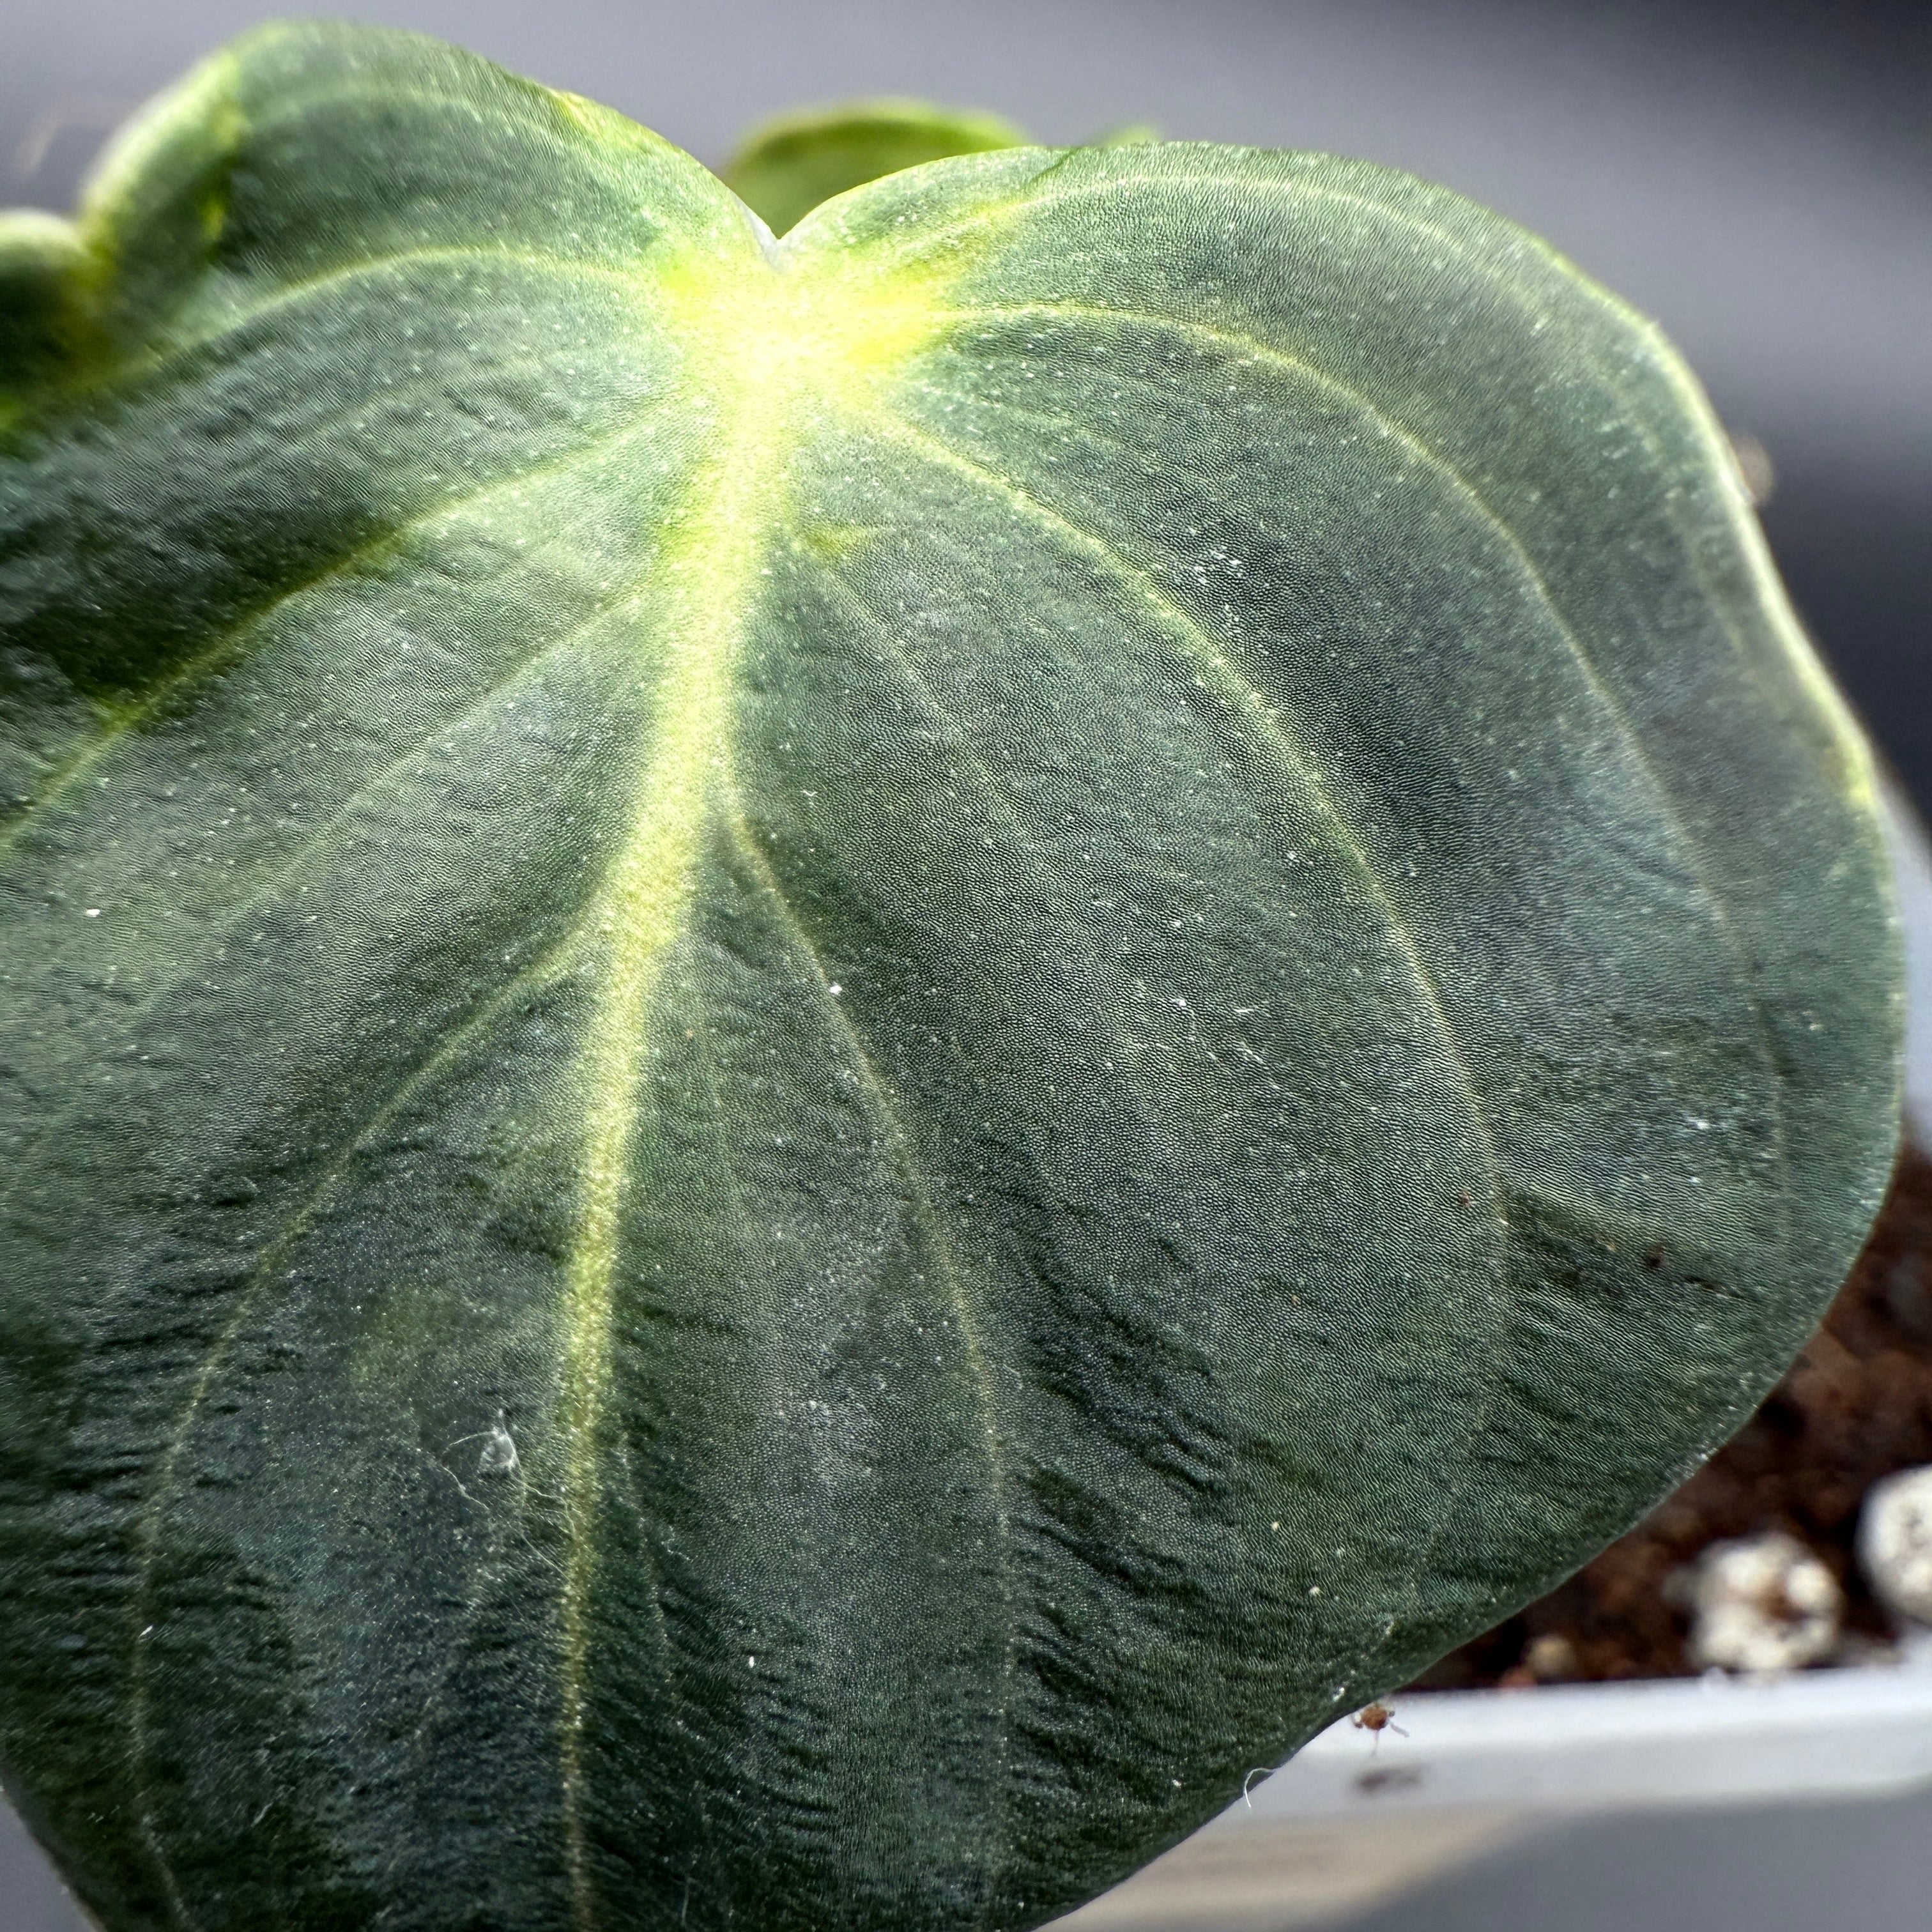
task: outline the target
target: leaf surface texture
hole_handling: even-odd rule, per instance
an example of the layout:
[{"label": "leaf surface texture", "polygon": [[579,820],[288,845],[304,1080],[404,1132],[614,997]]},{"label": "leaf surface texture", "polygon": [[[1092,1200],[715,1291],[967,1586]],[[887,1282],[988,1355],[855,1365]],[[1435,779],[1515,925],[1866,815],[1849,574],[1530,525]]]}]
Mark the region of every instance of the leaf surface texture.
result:
[{"label": "leaf surface texture", "polygon": [[74,226],[14,218],[0,241],[0,1751],[8,1786],[110,1928],[1024,1928],[1090,1896],[1227,1802],[1244,1776],[1535,1594],[1622,1528],[1744,1418],[1809,1330],[1875,1208],[1894,1135],[1896,950],[1864,752],[1789,614],[1706,404],[1657,334],[1516,228],[1440,190],[1334,158],[1180,145],[985,153],[901,173],[824,206],[776,244],[712,176],[620,117],[406,36],[304,26],[260,33],[201,69],[123,141]]}]

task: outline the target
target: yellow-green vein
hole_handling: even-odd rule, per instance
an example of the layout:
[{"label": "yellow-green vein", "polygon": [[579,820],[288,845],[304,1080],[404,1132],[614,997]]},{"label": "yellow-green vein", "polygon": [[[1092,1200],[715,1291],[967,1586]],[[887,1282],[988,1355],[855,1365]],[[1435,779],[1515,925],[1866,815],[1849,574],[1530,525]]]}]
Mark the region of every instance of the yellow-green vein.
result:
[{"label": "yellow-green vein", "polygon": [[97,735],[56,767],[31,800],[0,828],[0,857],[9,852],[26,829],[82,779],[120,740],[159,716],[172,701],[215,673],[290,604],[388,554],[398,553],[410,538],[448,519],[459,518],[490,500],[568,472],[580,462],[604,456],[652,428],[648,408],[550,462],[524,469],[452,498],[372,536],[297,583],[273,593],[160,680],[146,696],[106,718]]},{"label": "yellow-green vein", "polygon": [[584,1135],[577,1220],[564,1281],[560,1410],[566,1555],[560,1614],[560,1772],[572,1917],[580,1932],[596,1923],[596,1887],[586,1814],[591,1620],[602,1429],[612,1394],[612,1335],[622,1240],[647,1073],[650,1004],[668,951],[682,932],[716,785],[730,773],[734,662],[765,574],[760,559],[788,489],[790,452],[818,406],[852,406],[895,374],[932,335],[940,304],[930,276],[884,278],[843,265],[808,275],[762,252],[748,230],[736,259],[698,254],[672,262],[639,290],[682,350],[688,394],[713,406],[714,449],[670,524],[655,575],[659,592],[649,620],[662,640],[651,745],[640,764],[628,832],[600,893],[604,978],[584,1051]]},{"label": "yellow-green vein", "polygon": [[[900,1112],[832,982],[818,947],[793,908],[746,814],[735,784],[730,786],[728,826],[735,846],[743,856],[815,980],[826,1010],[851,1058],[869,1112],[879,1124],[906,1190],[911,1216],[944,1283],[976,1390],[983,1448],[992,1490],[994,1520],[998,1536],[1004,1629],[999,1716],[998,1815],[1003,1822],[1008,1799],[1012,1684],[1016,1664],[1018,1606],[1012,1571],[1011,1487],[992,1370],[979,1318],[965,1288],[956,1257]],[[997,1846],[987,1882],[995,1885],[1008,1854],[1004,1844]]]},{"label": "yellow-green vein", "polygon": [[148,1497],[142,1507],[136,1526],[137,1567],[129,1612],[134,1636],[129,1678],[129,1746],[140,1834],[160,1876],[175,1918],[190,1932],[196,1927],[159,1834],[148,1774],[150,1692],[146,1646],[164,1517],[168,1502],[179,1486],[181,1459],[218,1373],[257,1305],[274,1269],[288,1256],[349,1173],[358,1154],[422,1092],[515,1004],[554,982],[568,969],[586,935],[580,925],[490,997],[410,1071],[364,1118],[298,1202],[273,1230],[238,1293],[236,1306],[208,1352],[175,1424]]},{"label": "yellow-green vein", "polygon": [[147,380],[202,352],[218,347],[260,320],[362,280],[413,266],[512,267],[530,270],[546,280],[576,279],[607,283],[617,302],[634,296],[636,272],[632,269],[507,248],[455,246],[416,248],[370,256],[280,286],[272,292],[238,308],[218,314],[206,332],[166,339],[145,352],[129,355],[98,370],[80,368],[74,388],[90,393],[109,384]]},{"label": "yellow-green vein", "polygon": [[[1453,1025],[1434,972],[1360,841],[1331,799],[1314,764],[1259,692],[1230,661],[1220,646],[1144,572],[1094,532],[1070,520],[1021,488],[909,422],[881,414],[875,419],[880,427],[980,484],[1003,494],[1017,512],[1058,532],[1060,539],[1102,566],[1108,573],[1132,584],[1168,633],[1180,640],[1245,714],[1258,723],[1307,790],[1372,900],[1442,1040],[1446,1058],[1463,1093],[1486,1172],[1496,1234],[1491,1262],[1496,1292],[1486,1312],[1492,1323],[1504,1317],[1511,1270],[1510,1232],[1499,1155],[1481,1094]],[[1484,1402],[1472,1414],[1466,1437],[1473,1442],[1486,1426],[1488,1405],[1494,1401],[1498,1378],[1492,1375]],[[1428,1558],[1426,1550],[1409,1567],[1411,1608]],[[1453,1498],[1430,1540],[1430,1550],[1453,1512]],[[1459,1487],[1474,1478],[1466,1466]]]},{"label": "yellow-green vein", "polygon": [[[1516,303],[1522,304],[1522,289],[1492,254],[1472,245],[1468,236],[1394,205],[1316,179],[1197,174],[1164,176],[1138,173],[1104,176],[1043,195],[1034,206],[1042,208],[1129,188],[1230,188],[1246,194],[1337,202],[1446,247]],[[1780,644],[1801,685],[1829,722],[1843,754],[1853,796],[1870,799],[1876,782],[1870,749],[1801,626],[1792,620],[1760,526],[1740,483],[1728,493],[1725,520],[1771,614]],[[1643,343],[1646,358],[1700,435],[1706,454],[1723,470],[1734,466],[1727,439],[1711,404],[1659,326],[1576,266],[1550,244],[1526,230],[1514,230],[1513,236],[1568,285]],[[1012,218],[1026,209],[1030,198],[1024,193],[971,210],[954,221],[918,234],[920,247],[958,229]],[[1678,495],[1668,493],[1664,512],[1678,534],[1694,574],[1706,583],[1700,545],[1684,527]],[[1662,464],[1668,463],[1653,426],[1641,408],[1630,410],[1629,419],[1649,453]],[[1711,602],[1735,649],[1742,646],[1727,598],[1717,595]],[[1604,385],[1615,396],[1618,387],[1606,377]]]},{"label": "yellow-green vein", "polygon": [[602,978],[584,1050],[584,1138],[578,1218],[564,1286],[561,1406],[566,1555],[561,1617],[561,1772],[573,1916],[579,1928],[594,1923],[590,1852],[584,1816],[590,1621],[602,1421],[609,1400],[614,1294],[645,1061],[648,1004],[668,950],[680,933],[714,784],[728,758],[731,662],[754,586],[760,496],[772,483],[770,426],[748,410],[694,484],[688,518],[656,568],[660,594],[650,618],[663,644],[650,754],[640,763],[628,834],[598,896]]},{"label": "yellow-green vein", "polygon": [[1256,724],[1307,791],[1354,872],[1360,879],[1442,1040],[1446,1055],[1466,1095],[1487,1168],[1496,1185],[1495,1216],[1500,1228],[1508,1226],[1502,1202],[1497,1151],[1480,1096],[1452,1024],[1434,971],[1354,831],[1336,805],[1312,760],[1258,691],[1229,659],[1222,647],[1144,571],[1093,532],[1070,520],[1011,479],[992,470],[912,423],[881,412],[873,418],[878,428],[1004,497],[1018,513],[1058,532],[1060,540],[1099,564],[1109,574],[1130,584],[1167,632],[1214,677],[1226,696]]},{"label": "yellow-green vein", "polygon": [[[1532,596],[1534,608],[1553,631],[1642,778],[1661,820],[1681,851],[1681,862],[1701,896],[1736,968],[1736,982],[1750,1018],[1754,1040],[1770,1099],[1772,1149],[1780,1174],[1788,1182],[1790,1162],[1782,1093],[1769,1028],[1753,986],[1753,973],[1729,909],[1708,880],[1696,843],[1624,704],[1601,674],[1517,531],[1486,498],[1468,474],[1448,457],[1383,410],[1366,392],[1296,355],[1252,337],[1185,317],[1070,302],[974,305],[954,311],[958,316],[1036,315],[1144,326],[1185,339],[1194,339],[1328,392],[1360,412],[1454,492],[1501,544]],[[1778,1211],[1788,1232],[1789,1187],[1778,1192]]]},{"label": "yellow-green vein", "polygon": [[[277,891],[295,878],[360,804],[379,791],[437,739],[448,736],[488,712],[524,681],[599,624],[611,620],[636,601],[639,593],[634,587],[614,606],[601,604],[592,616],[518,662],[507,676],[492,683],[458,712],[439,721],[434,732],[400,751],[356,787],[274,872],[244,894],[222,907],[213,922],[199,927],[196,937],[204,942],[219,942],[249,913],[272,901]],[[0,1206],[4,1206],[26,1178],[25,1160],[36,1144],[94,1102],[91,1092],[82,1089],[18,1146],[10,1173],[0,1182]],[[130,1036],[184,980],[206,969],[208,952],[205,949],[184,962],[127,1013],[121,1031]],[[583,938],[580,928],[569,936],[574,942]]]}]

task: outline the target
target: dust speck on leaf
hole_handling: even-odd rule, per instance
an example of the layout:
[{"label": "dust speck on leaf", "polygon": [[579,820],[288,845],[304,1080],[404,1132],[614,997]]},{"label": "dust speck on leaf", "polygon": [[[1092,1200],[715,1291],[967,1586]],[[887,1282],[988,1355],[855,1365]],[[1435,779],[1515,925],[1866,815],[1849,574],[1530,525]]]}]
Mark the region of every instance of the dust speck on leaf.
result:
[{"label": "dust speck on leaf", "polygon": [[478,1475],[506,1475],[515,1472],[520,1463],[516,1445],[506,1425],[504,1411],[499,1410],[495,1420],[484,1436],[478,1458]]}]

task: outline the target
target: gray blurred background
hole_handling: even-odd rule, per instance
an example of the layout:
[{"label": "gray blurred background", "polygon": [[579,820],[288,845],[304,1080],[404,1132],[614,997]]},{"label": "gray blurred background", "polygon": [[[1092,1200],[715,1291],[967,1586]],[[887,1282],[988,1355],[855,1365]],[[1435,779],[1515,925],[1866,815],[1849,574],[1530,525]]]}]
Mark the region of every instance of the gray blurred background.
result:
[{"label": "gray blurred background", "polygon": [[[1052,142],[1147,121],[1171,136],[1330,148],[1405,166],[1500,208],[1548,236],[1582,266],[1660,320],[1701,373],[1726,421],[1762,442],[1778,476],[1766,518],[1790,586],[1843,679],[1922,803],[1932,803],[1932,0],[949,0],[943,7],[871,0],[424,0],[353,9],[356,14],[455,38],[521,71],[610,102],[714,162],[747,123],[786,106],[866,92],[908,93],[1002,111]],[[1640,1855],[1610,1827],[1406,1906],[1386,1920],[1426,1932],[1564,1932],[1642,1922],[1650,1932],[1803,1932],[1841,1922],[1880,1932],[1932,1923],[1932,1801],[1884,1808],[1758,1814],[1730,1826],[1687,1820]],[[222,38],[283,10],[237,0],[8,0],[0,9],[0,201],[64,208],[107,126]],[[0,1932],[46,1932],[72,1924],[12,1840],[0,1832]]]}]

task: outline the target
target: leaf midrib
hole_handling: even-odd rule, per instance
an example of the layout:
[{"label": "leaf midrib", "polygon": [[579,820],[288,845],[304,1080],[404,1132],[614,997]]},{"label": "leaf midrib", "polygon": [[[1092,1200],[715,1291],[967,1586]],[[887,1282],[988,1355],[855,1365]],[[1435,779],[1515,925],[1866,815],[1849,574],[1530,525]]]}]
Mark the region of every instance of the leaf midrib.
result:
[{"label": "leaf midrib", "polygon": [[656,569],[662,590],[652,626],[662,644],[650,752],[640,760],[628,831],[596,898],[610,942],[581,1062],[586,1120],[576,1227],[565,1273],[560,1420],[567,1464],[563,1484],[566,1557],[561,1609],[560,1767],[572,1923],[584,1932],[596,1924],[596,1895],[585,1814],[591,1596],[595,1581],[600,1432],[612,1388],[612,1335],[624,1218],[634,1179],[650,1046],[650,1000],[670,950],[682,934],[706,827],[732,772],[734,664],[764,574],[759,565],[788,490],[790,454],[813,411],[848,405],[909,356],[929,329],[934,306],[911,290],[842,261],[814,276],[778,251],[750,250],[735,261],[674,260],[646,290],[681,350],[687,386],[716,410],[715,451],[694,476]]},{"label": "leaf midrib", "polygon": [[561,1608],[561,1770],[573,1922],[584,1932],[596,1922],[590,1852],[584,1816],[590,1598],[594,1579],[599,1438],[612,1379],[611,1347],[618,1264],[647,1054],[648,1005],[670,948],[680,935],[716,775],[728,766],[732,664],[752,594],[764,499],[771,492],[777,458],[773,426],[752,385],[733,402],[731,425],[691,487],[686,526],[658,566],[663,596],[655,622],[665,648],[650,756],[640,760],[629,831],[597,896],[608,944],[582,1061],[586,1108],[579,1203],[565,1280],[560,1420],[566,1462],[563,1485],[566,1556]]}]

